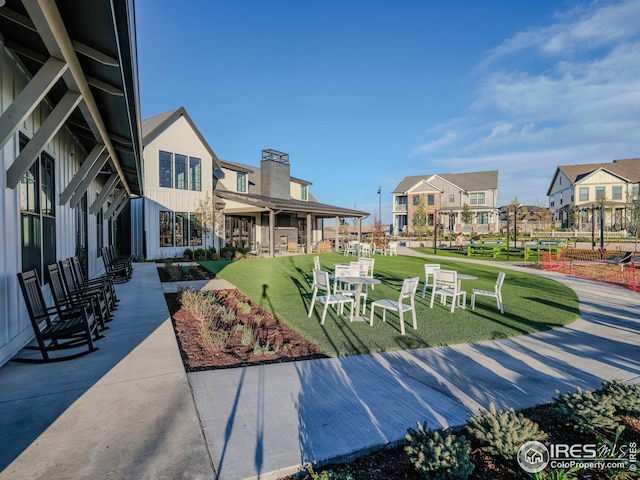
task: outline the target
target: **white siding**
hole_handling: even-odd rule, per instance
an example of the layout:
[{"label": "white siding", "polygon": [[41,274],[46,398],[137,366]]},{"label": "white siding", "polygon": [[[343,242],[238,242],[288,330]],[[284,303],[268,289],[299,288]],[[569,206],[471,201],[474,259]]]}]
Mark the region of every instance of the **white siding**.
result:
[{"label": "white siding", "polygon": [[[3,173],[0,177],[0,187],[3,193],[0,197],[0,223],[3,227],[0,231],[0,259],[2,267],[0,275],[0,365],[6,362],[33,338],[33,333],[17,280],[17,274],[22,269],[21,240],[20,185],[13,189],[6,186],[6,171],[16,158],[19,148],[19,134],[16,133],[4,146],[0,151],[0,161]],[[55,166],[56,238],[56,255],[58,260],[75,255],[75,212],[67,205],[63,206],[59,205],[59,196],[80,166],[80,162],[86,155],[77,141],[64,126],[50,143],[45,147],[45,151],[53,157]],[[4,112],[28,82],[25,72],[10,53],[0,43],[0,111]],[[23,123],[19,132],[31,138],[52,109],[45,101],[35,109],[31,116]],[[95,242],[96,221],[94,215],[89,215],[89,271],[92,276],[101,269]],[[88,196],[93,200],[99,190],[95,182],[89,187]],[[73,143],[76,154],[71,157],[69,148]]]}]

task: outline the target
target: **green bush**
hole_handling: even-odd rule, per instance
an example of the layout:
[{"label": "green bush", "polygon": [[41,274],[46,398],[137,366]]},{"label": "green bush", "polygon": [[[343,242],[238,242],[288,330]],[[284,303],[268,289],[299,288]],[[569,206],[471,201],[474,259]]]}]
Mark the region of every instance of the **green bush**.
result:
[{"label": "green bush", "polygon": [[605,395],[610,395],[618,413],[623,415],[627,415],[636,418],[640,418],[640,384],[629,384],[625,382],[615,380],[613,381],[607,381],[603,382],[603,386],[601,392]]},{"label": "green bush", "polygon": [[197,260],[205,260],[206,258],[206,252],[204,249],[200,248],[197,249],[196,248],[194,253],[196,261]]},{"label": "green bush", "polygon": [[525,417],[522,413],[516,414],[513,408],[506,411],[497,410],[492,402],[488,412],[481,409],[479,416],[470,418],[467,427],[469,433],[482,447],[484,451],[490,455],[500,457],[508,462],[515,459],[519,448],[528,441],[543,441],[547,435],[539,429],[538,424]]},{"label": "green bush", "polygon": [[215,259],[216,257],[216,248],[214,247],[209,247],[206,252],[207,252],[207,257],[210,259]]},{"label": "green bush", "polygon": [[417,424],[418,430],[409,428],[406,437],[408,443],[405,447],[405,451],[417,472],[427,479],[440,480],[466,480],[474,467],[469,460],[470,450],[470,444],[464,436],[455,436],[443,429],[442,434],[438,431],[428,431],[426,420],[423,425]]},{"label": "green bush", "polygon": [[306,468],[312,480],[355,480],[355,478],[348,469],[343,469],[336,472],[330,469],[323,471],[319,473],[315,472],[310,464],[306,466]]},{"label": "green bush", "polygon": [[557,397],[553,397],[552,406],[552,411],[557,418],[568,426],[572,426],[577,431],[583,433],[588,433],[598,429],[615,429],[618,425],[618,419],[612,397],[609,395],[602,395],[589,391],[582,391],[578,386],[575,393],[568,393],[562,396],[559,390],[555,390]]},{"label": "green bush", "polygon": [[183,253],[183,258],[187,260],[191,260],[193,259],[193,255],[194,251],[189,248],[186,248]]}]

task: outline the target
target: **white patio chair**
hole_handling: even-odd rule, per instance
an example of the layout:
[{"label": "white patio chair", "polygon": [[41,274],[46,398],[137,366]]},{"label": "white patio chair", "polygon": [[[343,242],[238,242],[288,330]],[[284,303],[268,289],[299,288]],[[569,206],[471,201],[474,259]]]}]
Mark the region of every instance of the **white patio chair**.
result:
[{"label": "white patio chair", "polygon": [[471,308],[474,309],[475,305],[475,299],[476,295],[492,297],[496,299],[497,305],[501,313],[504,314],[503,303],[501,291],[505,276],[505,272],[499,272],[494,288],[494,291],[490,291],[478,289],[473,289],[472,292],[471,304]]},{"label": "white patio chair", "polygon": [[358,256],[359,250],[359,242],[357,241],[349,241],[346,246],[344,251],[344,255],[347,256],[351,254]]},{"label": "white patio chair", "polygon": [[[324,323],[328,307],[331,304],[338,305],[341,313],[345,303],[351,303],[350,321],[353,321],[354,307],[355,303],[353,298],[345,295],[339,295],[331,294],[331,287],[329,283],[329,276],[328,272],[316,269],[313,269],[313,275],[314,279],[313,284],[313,293],[308,316],[310,318],[316,301],[324,304],[324,305],[321,317],[321,325],[325,324]],[[319,295],[319,293],[324,292],[324,295]]]},{"label": "white patio chair", "polygon": [[433,288],[430,303],[430,308],[433,308],[434,301],[436,296],[440,296],[442,304],[446,306],[447,298],[451,296],[451,311],[452,313],[461,298],[464,306],[466,302],[466,291],[460,289],[456,271],[450,270],[435,269],[433,273],[433,278],[435,287]]},{"label": "white patio chair", "polygon": [[389,242],[385,250],[385,255],[396,255],[397,257],[397,249],[398,243],[396,242]]},{"label": "white patio chair", "polygon": [[[373,258],[361,258],[360,257],[359,262],[365,264],[367,267],[367,271],[365,276],[369,278],[373,278],[374,269],[375,263],[375,259]],[[375,287],[375,285],[372,285],[372,291]]]},{"label": "white patio chair", "polygon": [[[419,277],[404,279],[402,288],[397,301],[386,299],[379,300],[372,302],[371,306],[370,325],[373,326],[374,311],[376,306],[383,309],[382,320],[386,322],[386,311],[391,310],[395,311],[399,314],[401,334],[405,336],[404,317],[404,312],[412,311],[413,328],[417,330],[417,326],[414,297],[420,280]],[[409,304],[404,303],[404,299],[409,299]]]},{"label": "white patio chair", "polygon": [[314,256],[314,269],[322,270],[321,269],[321,268],[319,256],[315,255],[317,256]]},{"label": "white patio chair", "polygon": [[343,280],[344,277],[355,277],[359,276],[359,268],[356,261],[349,264],[339,265],[335,266],[333,282],[333,295],[344,295],[355,299],[357,291],[357,286]]},{"label": "white patio chair", "polygon": [[425,298],[426,291],[427,287],[430,287],[433,293],[434,286],[433,277],[433,273],[435,269],[440,269],[440,264],[425,264],[424,267],[425,273],[424,288],[423,286],[422,298]]},{"label": "white patio chair", "polygon": [[372,248],[371,243],[362,243],[360,246],[359,254],[363,257],[367,257],[371,256],[372,252]]}]

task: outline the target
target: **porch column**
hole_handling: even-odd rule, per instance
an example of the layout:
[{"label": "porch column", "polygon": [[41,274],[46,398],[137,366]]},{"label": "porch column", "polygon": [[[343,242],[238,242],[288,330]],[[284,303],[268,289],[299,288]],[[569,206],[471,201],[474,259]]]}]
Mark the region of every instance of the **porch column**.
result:
[{"label": "porch column", "polygon": [[275,241],[275,227],[274,229],[275,221],[275,215],[273,210],[269,210],[269,253],[270,257],[275,257],[275,249],[274,245]]},{"label": "porch column", "polygon": [[338,252],[339,250],[339,233],[340,219],[337,215],[335,218],[335,251]]},{"label": "porch column", "polygon": [[313,226],[311,222],[312,222],[312,217],[310,213],[308,213],[306,218],[307,224],[307,240],[306,244],[308,254],[312,253],[312,245],[313,233],[312,228]]},{"label": "porch column", "polygon": [[362,240],[362,217],[358,217],[358,241],[361,242]]}]

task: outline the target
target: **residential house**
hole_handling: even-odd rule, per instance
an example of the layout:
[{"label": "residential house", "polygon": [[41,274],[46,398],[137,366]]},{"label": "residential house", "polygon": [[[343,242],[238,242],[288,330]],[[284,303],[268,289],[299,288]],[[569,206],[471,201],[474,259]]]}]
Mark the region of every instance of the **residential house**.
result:
[{"label": "residential house", "polygon": [[[499,213],[497,209],[498,187],[498,171],[483,171],[483,172],[435,174],[405,177],[392,192],[392,222],[394,235],[406,234],[414,235],[417,225],[424,225],[433,229],[434,225],[439,225],[446,234],[462,231],[466,233],[488,233],[497,232],[499,228]],[[465,222],[465,209],[470,213],[470,220]]]},{"label": "residential house", "polygon": [[184,108],[180,107],[142,121],[142,130],[145,196],[131,201],[132,254],[150,259],[182,257],[185,250],[211,247],[218,245],[214,240],[214,231],[204,231],[202,213],[198,206],[208,195],[213,199],[213,171],[220,168],[220,162]]},{"label": "residential house", "polygon": [[[26,2],[6,0],[0,8],[0,70],[0,140],[2,173],[0,177],[0,222],[1,268],[0,279],[0,364],[6,362],[33,338],[34,334],[18,284],[17,273],[35,269],[42,283],[46,283],[46,265],[75,255],[79,257],[86,272],[92,277],[105,269],[99,251],[106,244],[127,247],[119,215],[132,196],[142,195],[140,130],[135,37],[131,29],[134,23],[129,1],[122,0],[57,0],[53,2]],[[44,285],[45,296],[51,305],[49,286]]]},{"label": "residential house", "polygon": [[301,245],[301,251],[311,252],[313,244],[323,239],[324,219],[334,219],[337,226],[342,218],[356,218],[360,226],[362,218],[369,216],[367,212],[339,207],[321,203],[313,197],[309,189],[311,182],[290,176],[289,154],[266,148],[262,153],[260,167],[221,160],[222,174],[216,177],[215,195],[224,202],[223,212],[225,219],[224,237],[227,244],[244,248],[257,252],[261,250],[272,256],[283,249],[290,243]]},{"label": "residential house", "polygon": [[640,183],[640,158],[615,160],[608,163],[602,163],[571,165],[557,167],[547,193],[552,216],[558,226],[564,228],[572,228],[580,230],[591,230],[592,224],[601,225],[601,208],[605,214],[602,219],[607,230],[621,230],[627,227],[628,204],[631,198],[637,196]]}]

